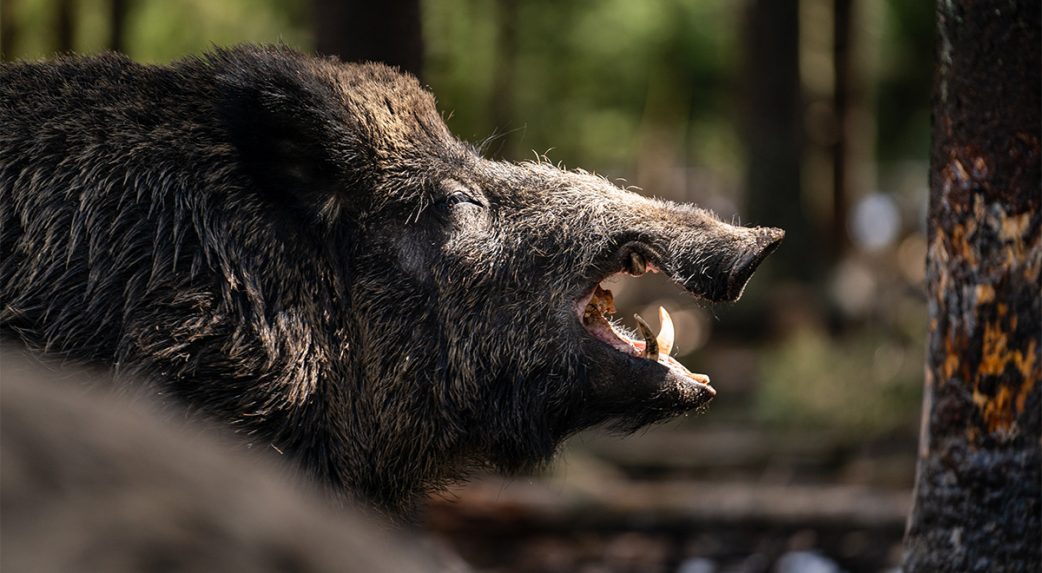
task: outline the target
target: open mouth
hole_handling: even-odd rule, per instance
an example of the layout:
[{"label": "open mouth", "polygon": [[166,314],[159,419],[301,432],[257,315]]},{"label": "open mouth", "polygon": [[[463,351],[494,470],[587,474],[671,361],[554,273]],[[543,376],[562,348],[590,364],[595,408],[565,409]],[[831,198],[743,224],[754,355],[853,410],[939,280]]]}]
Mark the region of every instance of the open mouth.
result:
[{"label": "open mouth", "polygon": [[[590,335],[617,351],[634,359],[650,361],[670,370],[679,378],[689,380],[693,384],[704,387],[711,395],[715,395],[715,390],[711,387],[709,377],[704,374],[691,372],[670,354],[674,346],[676,331],[668,311],[664,308],[659,307],[660,330],[657,335],[639,314],[634,315],[637,324],[638,332],[630,333],[611,316],[616,312],[613,295],[611,291],[597,284],[592,291],[578,301],[576,305],[576,311],[583,326]],[[658,272],[648,264],[646,269],[651,272]]]}]

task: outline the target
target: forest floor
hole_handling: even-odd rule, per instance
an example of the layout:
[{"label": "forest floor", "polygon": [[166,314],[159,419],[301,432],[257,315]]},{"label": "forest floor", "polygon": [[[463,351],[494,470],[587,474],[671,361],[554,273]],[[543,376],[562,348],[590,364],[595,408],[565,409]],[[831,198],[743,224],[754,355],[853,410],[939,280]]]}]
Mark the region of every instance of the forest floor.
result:
[{"label": "forest floor", "polygon": [[[607,437],[587,436],[583,445],[570,446],[557,470],[548,475],[506,479],[487,475],[430,502],[424,523],[482,572],[681,572],[836,571],[884,571],[896,566],[901,558],[901,539],[910,505],[915,443],[878,443],[861,452],[850,452],[827,441],[806,436],[742,436],[742,444],[717,457],[713,451],[716,438],[732,442],[734,436],[715,436],[712,430],[691,434],[672,432],[667,440],[630,437],[617,447],[604,447]],[[667,452],[704,450],[698,460],[719,459],[717,468],[653,462],[674,459]],[[832,562],[835,568],[808,569],[806,563],[791,569],[793,561],[817,554]],[[768,456],[762,443],[783,444]]]}]

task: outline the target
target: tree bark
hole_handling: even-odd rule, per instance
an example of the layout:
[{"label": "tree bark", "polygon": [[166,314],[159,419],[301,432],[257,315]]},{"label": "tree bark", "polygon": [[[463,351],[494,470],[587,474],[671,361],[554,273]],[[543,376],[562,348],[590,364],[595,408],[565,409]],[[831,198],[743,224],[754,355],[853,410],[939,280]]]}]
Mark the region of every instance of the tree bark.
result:
[{"label": "tree bark", "polygon": [[947,0],[938,4],[938,66],[934,90],[927,267],[930,327],[925,387],[924,415],[914,507],[907,530],[905,571],[1042,571],[1042,445],[1042,281],[1042,174],[1040,150],[1042,100],[1040,6],[1038,0],[1003,2]]},{"label": "tree bark", "polygon": [[312,0],[313,25],[317,52],[337,56],[346,61],[378,61],[394,66],[422,78],[423,64],[423,46],[420,5],[419,0],[388,0],[378,1],[356,0]]}]

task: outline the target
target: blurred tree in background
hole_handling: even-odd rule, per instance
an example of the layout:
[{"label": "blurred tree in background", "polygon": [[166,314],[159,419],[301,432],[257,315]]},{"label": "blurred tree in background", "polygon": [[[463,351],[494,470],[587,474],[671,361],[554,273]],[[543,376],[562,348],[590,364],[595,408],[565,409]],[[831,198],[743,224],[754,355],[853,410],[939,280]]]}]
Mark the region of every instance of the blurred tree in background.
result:
[{"label": "blurred tree in background", "polygon": [[422,78],[423,62],[423,42],[419,0],[384,0],[377,2],[362,0],[311,0],[311,11],[315,49],[320,53],[337,56],[346,61],[381,61],[400,68]]},{"label": "blurred tree in background", "polygon": [[743,33],[745,54],[743,82],[746,103],[742,124],[747,152],[746,187],[746,209],[751,223],[768,223],[786,229],[786,249],[776,254],[784,260],[778,266],[783,276],[806,281],[818,278],[821,270],[821,244],[814,225],[802,203],[801,182],[801,167],[803,152],[803,104],[799,62],[799,0],[756,0],[748,4]]}]

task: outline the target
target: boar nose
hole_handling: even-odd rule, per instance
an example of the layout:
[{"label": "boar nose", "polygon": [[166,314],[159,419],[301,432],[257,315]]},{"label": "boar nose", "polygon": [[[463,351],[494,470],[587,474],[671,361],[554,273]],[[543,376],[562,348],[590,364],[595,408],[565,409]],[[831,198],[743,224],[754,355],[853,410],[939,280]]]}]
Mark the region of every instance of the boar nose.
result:
[{"label": "boar nose", "polygon": [[777,248],[784,236],[784,230],[773,228],[749,228],[733,226],[716,220],[703,221],[681,231],[674,239],[663,260],[665,272],[688,291],[710,301],[717,302],[730,302],[738,300],[752,275],[762,261]]},{"label": "boar nose", "polygon": [[746,285],[761,262],[779,246],[784,236],[784,231],[777,228],[754,228],[749,230],[752,234],[752,244],[744,250],[740,250],[732,267],[727,274],[726,300],[737,300],[741,295]]}]

